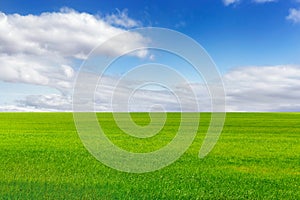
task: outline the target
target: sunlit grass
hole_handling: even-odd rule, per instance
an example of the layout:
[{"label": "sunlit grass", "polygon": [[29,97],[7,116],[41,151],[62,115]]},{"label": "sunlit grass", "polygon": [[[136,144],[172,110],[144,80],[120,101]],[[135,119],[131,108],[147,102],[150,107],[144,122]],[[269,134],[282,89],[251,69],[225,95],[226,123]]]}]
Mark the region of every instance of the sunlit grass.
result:
[{"label": "sunlit grass", "polygon": [[[142,174],[132,174],[120,172],[105,166],[91,156],[83,146],[77,134],[71,113],[0,113],[0,199],[204,199],[300,199],[300,114],[288,113],[229,113],[220,139],[211,153],[203,159],[198,159],[198,153],[210,121],[210,113],[201,114],[200,125],[197,137],[187,152],[177,161],[164,169],[150,173]],[[168,120],[162,131],[156,136],[146,139],[135,139],[125,134],[116,126],[111,113],[98,114],[100,123],[110,139],[117,145],[127,150],[138,152],[152,151],[161,147],[168,143],[177,131],[180,114],[176,113],[168,113]],[[147,113],[137,113],[132,116],[138,124],[145,125],[150,122]]]}]

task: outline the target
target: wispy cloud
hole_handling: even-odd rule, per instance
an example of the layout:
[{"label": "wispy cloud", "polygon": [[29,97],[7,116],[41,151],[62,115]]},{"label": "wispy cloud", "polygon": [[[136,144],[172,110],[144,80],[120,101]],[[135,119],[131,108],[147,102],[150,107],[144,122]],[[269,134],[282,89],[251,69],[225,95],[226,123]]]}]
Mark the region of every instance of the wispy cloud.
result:
[{"label": "wispy cloud", "polygon": [[[243,0],[223,0],[224,5],[227,6],[234,4],[236,4],[242,1]],[[265,3],[276,2],[279,0],[252,0],[253,3],[262,3],[260,4]]]},{"label": "wispy cloud", "polygon": [[264,3],[277,2],[277,0],[253,0],[253,2],[258,3]]},{"label": "wispy cloud", "polygon": [[289,11],[289,15],[285,18],[288,20],[292,21],[294,23],[300,23],[300,9],[291,8]]},{"label": "wispy cloud", "polygon": [[174,27],[177,28],[181,28],[186,27],[186,22],[182,20],[180,21],[177,23],[176,23]]},{"label": "wispy cloud", "polygon": [[226,6],[237,3],[241,0],[223,0],[224,5]]},{"label": "wispy cloud", "polygon": [[[300,86],[300,66],[295,66],[288,65],[284,66],[261,66],[243,67],[235,68],[223,75],[224,86],[226,91],[227,111],[300,111],[300,94],[299,90]],[[120,86],[118,95],[114,96],[115,85],[118,81],[118,77],[112,77],[104,76],[100,84],[95,93],[95,108],[96,111],[113,111],[111,99],[116,97],[115,102],[121,103],[125,103],[131,111],[149,111],[153,105],[161,105],[167,111],[180,111],[181,107],[175,96],[171,93],[165,90],[154,90],[142,88],[134,93],[130,101],[124,101],[124,95],[131,93],[131,86],[136,84],[129,81],[125,84]],[[54,110],[63,111],[72,109],[71,100],[68,96],[54,94],[52,95],[29,95],[25,100],[18,101],[16,105],[11,105],[4,107],[0,107],[1,110],[30,110],[37,111]],[[185,97],[181,103],[185,105],[185,109],[182,111],[211,111],[211,104],[209,92],[205,85],[201,83],[195,83],[188,85],[181,83],[177,84],[173,92],[178,95]],[[188,92],[188,87],[192,88],[198,100],[199,109],[197,110],[192,106],[194,100]],[[88,76],[94,76],[92,73]],[[128,111],[126,110],[117,110],[120,111]]]},{"label": "wispy cloud", "polygon": [[125,9],[121,11],[118,9],[116,9],[117,13],[105,16],[104,20],[111,25],[118,26],[126,28],[132,28],[141,26],[141,22],[134,20],[128,17],[128,11],[129,10]]}]

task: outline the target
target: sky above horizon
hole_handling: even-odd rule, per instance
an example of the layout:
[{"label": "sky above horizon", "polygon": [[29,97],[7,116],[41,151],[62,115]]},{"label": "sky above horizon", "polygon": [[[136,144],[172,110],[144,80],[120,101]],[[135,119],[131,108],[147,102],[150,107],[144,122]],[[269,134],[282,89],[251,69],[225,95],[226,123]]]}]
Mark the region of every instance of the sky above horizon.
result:
[{"label": "sky above horizon", "polygon": [[[24,1],[12,0],[0,3],[0,111],[67,111],[72,110],[72,86],[79,68],[82,63],[96,44],[100,44],[113,36],[133,28],[150,27],[160,27],[175,30],[192,38],[204,48],[214,61],[223,79],[227,105],[226,111],[300,111],[299,94],[300,82],[300,0],[247,0],[159,1],[86,1],[80,0]],[[130,64],[154,62],[170,65],[187,74],[187,78],[192,82],[203,108],[209,108],[209,93],[203,84],[185,64],[170,55],[149,51],[132,57],[112,67],[111,72],[103,80],[104,88],[97,91],[98,104],[97,111],[110,111],[109,105],[113,83],[118,75],[123,75],[128,69],[124,63]],[[168,111],[177,111],[176,101],[167,92],[148,88],[135,93],[133,105],[163,104]],[[133,46],[146,43],[145,38],[136,38],[133,34],[131,40],[121,41]],[[103,55],[113,54],[121,47],[117,44],[103,51]],[[131,108],[135,111],[144,110],[143,106]],[[183,84],[177,92],[183,94]],[[126,92],[126,85],[121,92]]]}]

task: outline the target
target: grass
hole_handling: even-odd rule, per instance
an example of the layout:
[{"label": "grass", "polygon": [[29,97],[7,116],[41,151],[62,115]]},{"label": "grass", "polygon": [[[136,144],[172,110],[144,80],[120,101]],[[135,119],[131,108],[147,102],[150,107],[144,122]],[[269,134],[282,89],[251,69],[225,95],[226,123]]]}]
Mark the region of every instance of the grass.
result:
[{"label": "grass", "polygon": [[[219,141],[211,153],[203,159],[198,159],[198,152],[206,132],[210,119],[210,113],[201,113],[200,125],[197,137],[191,147],[181,158],[171,165],[161,170],[143,174],[131,174],[117,171],[102,164],[89,154],[82,144],[77,134],[71,113],[0,113],[0,199],[300,199],[300,114],[296,113],[228,113],[223,131]],[[105,131],[109,131],[108,137],[116,144],[127,150],[135,152],[144,152],[156,150],[170,141],[177,130],[180,114],[176,113],[169,113],[167,122],[163,130],[156,136],[146,139],[135,139],[125,135],[117,127],[113,120],[111,113],[102,113],[97,115]],[[131,115],[138,124],[145,125],[150,122],[146,113],[136,113]]]}]

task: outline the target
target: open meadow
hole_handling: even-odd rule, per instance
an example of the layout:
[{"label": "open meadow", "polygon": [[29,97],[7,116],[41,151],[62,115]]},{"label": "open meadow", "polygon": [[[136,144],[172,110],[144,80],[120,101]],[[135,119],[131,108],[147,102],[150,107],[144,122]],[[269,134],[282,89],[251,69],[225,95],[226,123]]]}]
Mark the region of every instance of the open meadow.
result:
[{"label": "open meadow", "polygon": [[[97,161],[84,147],[77,134],[73,119],[72,113],[0,113],[0,199],[162,199],[300,199],[300,113],[227,113],[224,129],[218,142],[208,156],[203,159],[198,159],[198,153],[210,121],[210,113],[200,113],[200,125],[196,139],[185,154],[174,163],[167,167],[155,172],[140,174],[125,173],[110,168]],[[180,113],[168,113],[168,119],[162,131],[154,137],[146,139],[137,139],[124,134],[117,126],[114,121],[111,113],[97,113],[100,123],[110,139],[118,146],[133,152],[144,152],[153,151],[167,144],[177,131],[180,120]],[[148,113],[133,113],[132,116],[136,123],[143,125],[149,123]]]}]

